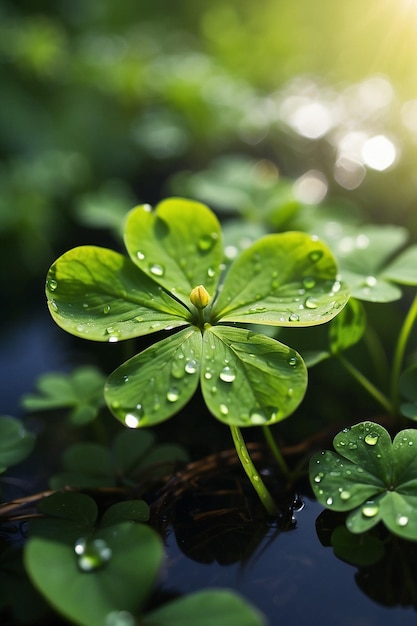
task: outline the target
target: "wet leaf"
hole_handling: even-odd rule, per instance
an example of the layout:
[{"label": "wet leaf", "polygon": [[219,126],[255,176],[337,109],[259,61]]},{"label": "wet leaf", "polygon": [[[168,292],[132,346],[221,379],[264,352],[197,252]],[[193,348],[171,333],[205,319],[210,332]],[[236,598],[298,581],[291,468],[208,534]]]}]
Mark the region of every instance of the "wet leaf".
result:
[{"label": "wet leaf", "polygon": [[346,303],[349,295],[344,285],[336,280],[337,269],[334,257],[326,245],[306,233],[291,232],[281,234],[267,235],[244,251],[233,263],[225,279],[221,293],[213,306],[211,317],[213,321],[267,324],[282,326],[309,326],[324,323],[337,315]]},{"label": "wet leaf", "polygon": [[370,422],[362,422],[338,434],[334,440],[334,446],[337,452],[325,451],[313,456],[310,462],[310,481],[315,495],[319,501],[329,509],[337,511],[352,511],[347,518],[346,526],[353,533],[365,532],[381,521],[395,534],[407,539],[417,540],[417,455],[417,432],[414,428],[400,431],[392,441],[387,431],[380,425]]},{"label": "wet leaf", "polygon": [[219,277],[220,265],[223,259],[223,250],[220,225],[214,213],[201,203],[179,198],[173,198],[160,202],[153,212],[148,205],[139,206],[132,210],[128,216],[125,226],[125,245],[133,262],[148,276],[189,306],[189,294],[194,287],[203,284],[212,296],[216,289]]},{"label": "wet leaf", "polygon": [[201,331],[192,326],[155,344],[129,360],[113,372],[108,379],[105,388],[105,395],[108,405],[115,416],[127,426],[132,428],[153,425],[167,419],[180,410],[191,398],[198,386],[201,357],[202,343]]},{"label": "wet leaf", "polygon": [[127,258],[112,250],[90,246],[82,246],[69,251],[60,257],[51,267],[48,273],[46,284],[46,291],[50,313],[57,324],[69,333],[92,340],[112,342],[148,334],[167,327],[173,328],[186,324],[189,317],[189,311],[166,292]]},{"label": "wet leaf", "polygon": [[[103,626],[109,613],[122,610],[136,613],[145,604],[154,583],[162,558],[161,540],[155,531],[143,524],[121,523],[94,530],[92,526],[81,529],[75,521],[53,519],[56,530],[55,535],[50,520],[38,520],[31,525],[29,539],[25,548],[25,567],[34,585],[56,610],[73,622],[85,626]],[[62,523],[66,528],[65,534],[60,536],[59,527]],[[41,531],[43,521],[47,529],[47,533]]]},{"label": "wet leaf", "polygon": [[20,420],[7,416],[0,416],[0,472],[4,472],[8,467],[17,464],[28,456],[31,452],[35,443],[35,437],[27,431]]},{"label": "wet leaf", "polygon": [[400,408],[402,414],[410,419],[417,420],[417,365],[413,365],[402,373],[399,380],[399,390],[402,397],[406,401],[401,403]]},{"label": "wet leaf", "polygon": [[240,426],[250,426],[276,423],[294,411],[303,398],[307,384],[307,374],[305,365],[301,357],[297,352],[273,339],[244,329],[222,326],[213,326],[204,333],[201,378],[202,391],[206,404],[215,417],[223,422]]}]

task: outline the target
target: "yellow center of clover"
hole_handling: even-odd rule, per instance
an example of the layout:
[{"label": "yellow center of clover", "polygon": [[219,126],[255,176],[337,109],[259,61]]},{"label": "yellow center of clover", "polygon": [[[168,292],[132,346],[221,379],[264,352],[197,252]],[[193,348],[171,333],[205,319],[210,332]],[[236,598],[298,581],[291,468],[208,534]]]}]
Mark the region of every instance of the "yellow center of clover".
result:
[{"label": "yellow center of clover", "polygon": [[190,296],[190,301],[196,308],[201,309],[205,308],[208,304],[210,300],[210,296],[209,294],[203,285],[198,285],[191,291]]}]

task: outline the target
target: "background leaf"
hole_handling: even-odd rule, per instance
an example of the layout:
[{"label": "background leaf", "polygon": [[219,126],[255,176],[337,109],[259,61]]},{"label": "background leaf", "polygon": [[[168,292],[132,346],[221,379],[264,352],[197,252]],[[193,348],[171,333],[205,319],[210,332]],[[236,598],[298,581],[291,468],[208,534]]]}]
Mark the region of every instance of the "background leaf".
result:
[{"label": "background leaf", "polygon": [[148,205],[139,206],[129,213],[125,227],[125,244],[131,258],[145,273],[189,306],[189,296],[192,289],[198,285],[203,284],[212,297],[216,289],[223,255],[222,241],[220,224],[212,211],[199,202],[178,198],[170,198],[158,204],[155,210],[151,211]]},{"label": "background leaf", "polygon": [[364,307],[358,300],[351,298],[341,312],[329,323],[329,343],[332,354],[336,354],[345,350],[358,342],[362,337],[366,327],[366,317]]},{"label": "background leaf", "polygon": [[148,426],[166,420],[181,409],[191,398],[198,387],[202,345],[201,331],[193,327],[185,329],[151,346],[116,369],[108,378],[105,389],[106,402],[114,415],[128,427]]},{"label": "background leaf", "polygon": [[252,607],[238,595],[229,591],[219,590],[205,590],[178,599],[150,612],[142,618],[142,623],[156,626],[184,626],[184,624],[191,623],[195,626],[217,626],[222,623],[228,626],[263,626],[265,622],[261,614]]},{"label": "background leaf", "polygon": [[27,431],[20,420],[7,416],[0,416],[0,472],[4,472],[8,467],[17,464],[28,456],[31,452],[35,443],[35,437]]},{"label": "background leaf", "polygon": [[201,387],[206,404],[215,417],[223,422],[240,426],[250,426],[276,423],[291,414],[302,400],[307,386],[307,372],[303,360],[297,352],[273,339],[244,329],[222,326],[215,326],[207,329],[203,336],[203,367],[201,373]]},{"label": "background leaf", "polygon": [[47,275],[46,291],[50,313],[57,324],[69,333],[95,341],[116,341],[148,334],[167,327],[171,328],[186,325],[190,312],[167,293],[156,283],[143,273],[127,258],[112,250],[91,246],[83,246],[71,250],[60,257],[51,267]]},{"label": "background leaf", "polygon": [[323,323],[334,317],[348,301],[348,294],[346,288],[336,280],[337,270],[335,259],[326,245],[310,235],[298,231],[265,236],[247,249],[235,260],[226,276],[221,292],[214,304],[211,316],[212,321],[230,321],[248,323],[269,324],[281,326],[307,326]]}]

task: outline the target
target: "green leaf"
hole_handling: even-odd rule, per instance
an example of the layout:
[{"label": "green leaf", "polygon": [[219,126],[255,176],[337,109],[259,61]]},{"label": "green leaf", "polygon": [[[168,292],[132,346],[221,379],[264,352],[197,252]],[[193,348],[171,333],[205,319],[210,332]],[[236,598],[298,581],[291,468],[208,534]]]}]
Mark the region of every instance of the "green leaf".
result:
[{"label": "green leaf", "polygon": [[59,258],[51,267],[47,275],[46,291],[50,313],[57,324],[71,334],[91,340],[112,342],[148,334],[164,328],[174,328],[186,324],[189,317],[189,311],[167,293],[155,282],[138,269],[130,260],[112,250],[91,246],[84,246],[70,250]]},{"label": "green leaf", "polygon": [[149,520],[150,514],[149,507],[145,501],[141,500],[124,500],[113,505],[106,510],[101,520],[101,528],[111,526],[125,521],[138,522],[145,522]]},{"label": "green leaf", "polygon": [[390,262],[390,258],[406,241],[408,234],[406,228],[390,225],[378,226],[364,226],[339,233],[338,238],[330,243],[339,261],[342,280],[348,284],[353,297],[366,301],[377,302],[389,302],[401,298],[401,290],[391,282],[409,284],[417,284],[416,257],[416,246],[402,253],[396,260]]},{"label": "green leaf", "polygon": [[55,493],[40,501],[38,506],[38,510],[45,515],[80,523],[87,527],[93,526],[96,520],[98,510],[95,501],[90,497],[84,494],[68,492],[66,493]]},{"label": "green leaf", "polygon": [[71,445],[64,453],[62,459],[62,472],[52,477],[50,481],[51,488],[58,489],[67,486],[83,488],[91,488],[107,486],[111,486],[115,484],[116,480],[110,458],[109,451],[103,446],[99,444],[87,442],[82,442]]},{"label": "green leaf", "polygon": [[125,227],[125,245],[133,262],[147,275],[189,306],[189,296],[192,289],[198,285],[203,284],[212,296],[215,292],[219,276],[223,252],[220,224],[212,211],[199,202],[178,198],[171,198],[160,203],[153,212],[148,204],[137,207],[129,213]]},{"label": "green leaf", "polygon": [[261,614],[238,595],[229,591],[217,590],[207,590],[188,595],[173,601],[145,615],[142,619],[143,624],[162,626],[182,626],[189,623],[195,626],[216,626],[223,624],[230,626],[262,626],[266,623]]},{"label": "green leaf", "polygon": [[152,589],[162,558],[162,547],[160,538],[154,530],[142,524],[120,523],[90,533],[80,537],[75,529],[72,541],[62,542],[43,536],[30,536],[25,549],[25,565],[32,582],[54,608],[72,622],[85,626],[103,626],[109,614],[115,611],[128,611],[134,614],[143,607]]},{"label": "green leaf", "polygon": [[408,248],[384,269],[382,273],[383,277],[394,282],[407,285],[417,285],[417,244]]},{"label": "green leaf", "polygon": [[202,346],[201,331],[193,326],[183,330],[151,346],[116,369],[108,378],[105,389],[106,402],[114,415],[128,427],[149,426],[164,421],[180,410],[191,398],[198,386]]},{"label": "green leaf", "polygon": [[329,329],[329,343],[332,354],[336,354],[343,351],[357,343],[362,337],[366,327],[366,317],[364,307],[358,300],[351,298],[342,311],[330,322]]},{"label": "green leaf", "polygon": [[339,454],[328,451],[313,456],[310,462],[310,480],[317,499],[328,508],[338,511],[353,510],[346,519],[346,527],[353,533],[361,533],[367,531],[382,520],[390,531],[404,538],[417,541],[417,459],[416,455],[417,443],[417,430],[409,429],[399,432],[392,443],[388,433],[382,426],[369,422],[363,422],[341,432],[334,438],[334,445]]},{"label": "green leaf", "polygon": [[4,472],[8,467],[17,464],[28,456],[31,452],[35,443],[35,437],[26,430],[20,420],[7,416],[0,416],[0,472]]},{"label": "green leaf", "polygon": [[401,413],[405,416],[411,419],[417,419],[417,364],[414,364],[402,373],[399,379],[399,390],[402,397],[408,402],[404,402],[400,405]]},{"label": "green leaf", "polygon": [[335,554],[338,558],[355,565],[360,566],[369,566],[381,560],[384,554],[384,546],[381,540],[372,535],[355,535],[351,533],[343,526],[336,527],[331,536],[331,542]]},{"label": "green leaf", "polygon": [[231,266],[225,280],[220,294],[213,306],[211,319],[214,323],[220,320],[224,322],[228,321],[286,326],[309,326],[326,322],[333,318],[347,302],[349,296],[345,286],[336,280],[337,270],[335,259],[325,244],[305,233],[290,232],[281,234],[267,235],[244,251]]},{"label": "green leaf", "polygon": [[105,379],[103,375],[97,368],[89,366],[83,366],[76,369],[70,374],[57,373],[53,372],[42,375],[37,381],[38,394],[28,394],[23,397],[22,404],[26,409],[35,411],[59,408],[72,408],[68,418],[73,425],[82,425],[91,421],[96,417],[100,408],[104,403],[103,391]]},{"label": "green leaf", "polygon": [[297,352],[273,339],[244,329],[222,326],[212,326],[205,331],[203,337],[203,367],[201,373],[202,392],[207,406],[216,418],[225,423],[240,426],[250,426],[276,423],[291,414],[302,400],[307,386],[307,372],[303,360]]}]

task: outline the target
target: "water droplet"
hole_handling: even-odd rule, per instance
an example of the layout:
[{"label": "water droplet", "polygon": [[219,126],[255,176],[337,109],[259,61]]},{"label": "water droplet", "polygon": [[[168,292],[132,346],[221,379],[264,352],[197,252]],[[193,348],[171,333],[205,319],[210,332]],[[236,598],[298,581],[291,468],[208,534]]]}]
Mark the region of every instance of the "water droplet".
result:
[{"label": "water droplet", "polygon": [[112,551],[105,541],[102,539],[87,540],[83,538],[79,538],[74,545],[74,550],[78,558],[77,560],[78,566],[83,572],[90,572],[98,569],[102,567],[110,561],[112,555]]},{"label": "water droplet", "polygon": [[407,525],[409,521],[409,518],[405,515],[398,514],[396,518],[396,522],[399,526],[403,527]]},{"label": "water droplet", "polygon": [[254,410],[250,412],[250,419],[251,423],[257,425],[261,425],[265,424],[268,420],[268,418],[262,413],[258,410]]},{"label": "water droplet", "polygon": [[56,300],[48,300],[49,306],[50,306],[52,310],[57,311],[58,309],[58,307],[55,301]]},{"label": "water droplet", "polygon": [[372,287],[376,286],[377,282],[377,281],[376,277],[372,276],[368,276],[365,281],[365,285],[368,287]]},{"label": "water droplet", "polygon": [[171,370],[171,374],[174,378],[179,379],[183,378],[185,374],[185,370],[184,369],[183,364],[175,360],[172,363]]},{"label": "water droplet", "polygon": [[82,306],[83,308],[87,309],[89,306],[89,304],[87,303],[83,303]]},{"label": "water droplet", "polygon": [[320,483],[324,476],[324,474],[323,472],[319,472],[314,478],[314,482],[316,483]]},{"label": "water droplet", "polygon": [[292,367],[298,366],[297,365],[298,363],[298,359],[295,357],[290,357],[288,360],[288,364]]},{"label": "water droplet", "polygon": [[176,388],[173,387],[169,389],[167,393],[167,400],[170,402],[174,402],[178,400],[180,395],[179,390]]},{"label": "water droplet", "polygon": [[346,501],[351,498],[351,494],[350,492],[346,490],[342,490],[340,493],[340,498],[345,501]]},{"label": "water droplet", "polygon": [[202,251],[206,251],[210,250],[213,246],[216,238],[217,238],[217,233],[211,233],[213,234],[209,234],[203,235],[201,236],[198,242],[198,248]]},{"label": "water droplet", "polygon": [[119,330],[115,328],[110,326],[111,327],[107,327],[106,332],[109,335],[108,340],[110,342],[117,342],[119,339],[121,334]]},{"label": "water droplet", "polygon": [[197,362],[194,360],[188,360],[185,365],[185,372],[188,374],[195,374],[197,370]]},{"label": "water droplet", "polygon": [[207,274],[209,278],[214,278],[216,273],[214,269],[211,266],[209,269],[208,267]]},{"label": "water droplet", "polygon": [[108,314],[109,313],[111,309],[110,305],[105,305],[103,309],[103,313],[106,314]]},{"label": "water droplet", "polygon": [[225,256],[228,260],[232,260],[236,258],[239,252],[238,248],[236,246],[230,245],[228,246],[226,246],[224,251],[225,255]]},{"label": "water droplet", "polygon": [[212,374],[210,370],[208,369],[207,369],[204,374],[204,378],[207,380],[210,380],[212,378]]},{"label": "water droplet", "polygon": [[326,503],[329,507],[330,506],[333,504],[333,499],[332,497],[328,497],[326,501]]},{"label": "water droplet", "polygon": [[227,406],[224,404],[220,404],[219,409],[221,414],[223,415],[227,415],[229,411]]},{"label": "water droplet", "polygon": [[120,402],[116,400],[115,400],[111,402],[111,405],[110,405],[113,410],[116,410],[120,408]]},{"label": "water droplet", "polygon": [[372,501],[367,501],[362,508],[362,514],[364,517],[371,518],[376,516],[379,512],[379,507]]},{"label": "water droplet", "polygon": [[145,258],[145,254],[141,251],[137,251],[137,258],[140,260],[144,260]]},{"label": "water droplet", "polygon": [[50,291],[55,291],[57,287],[57,281],[53,279],[49,279],[47,282],[47,286]]},{"label": "water droplet", "polygon": [[233,370],[228,366],[227,366],[225,367],[224,367],[219,376],[221,380],[227,383],[229,383],[233,382],[236,378],[236,376]]},{"label": "water droplet", "polygon": [[315,263],[319,261],[322,257],[323,255],[323,251],[321,250],[313,250],[308,255],[310,260]]},{"label": "water droplet", "polygon": [[156,264],[150,264],[149,269],[150,271],[154,276],[161,277],[163,276],[165,272],[165,268],[162,265],[154,263]]},{"label": "water droplet", "polygon": [[288,320],[291,322],[296,322],[300,319],[298,314],[297,313],[293,313],[289,316]]},{"label": "water droplet", "polygon": [[138,316],[134,318],[134,322],[135,321],[139,323],[144,321],[144,318],[140,316]]},{"label": "water droplet", "polygon": [[311,289],[315,286],[316,282],[314,278],[310,276],[308,276],[303,279],[303,287],[306,289]]},{"label": "water droplet", "polygon": [[413,441],[409,441],[408,444],[410,446],[414,445],[413,444]]},{"label": "water droplet", "polygon": [[348,445],[348,449],[351,450],[356,450],[357,448],[357,444],[353,442],[349,442]]},{"label": "water droplet", "polygon": [[136,621],[133,615],[127,611],[123,610],[121,611],[113,611],[109,613],[106,617],[104,626],[135,626]]},{"label": "water droplet", "polygon": [[378,436],[373,434],[369,434],[367,435],[366,435],[364,440],[367,445],[373,446],[377,444],[378,440]]},{"label": "water droplet", "polygon": [[304,304],[306,308],[312,310],[312,309],[316,309],[318,306],[317,299],[312,297],[307,297]]},{"label": "water droplet", "polygon": [[292,388],[288,388],[287,393],[287,398],[289,398],[293,397],[294,391],[294,389]]}]

